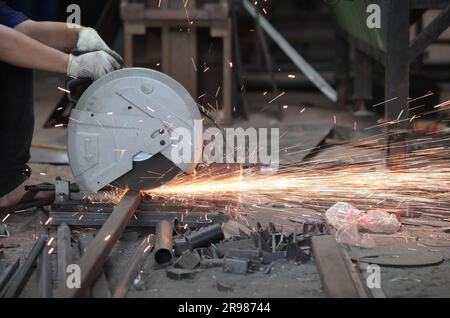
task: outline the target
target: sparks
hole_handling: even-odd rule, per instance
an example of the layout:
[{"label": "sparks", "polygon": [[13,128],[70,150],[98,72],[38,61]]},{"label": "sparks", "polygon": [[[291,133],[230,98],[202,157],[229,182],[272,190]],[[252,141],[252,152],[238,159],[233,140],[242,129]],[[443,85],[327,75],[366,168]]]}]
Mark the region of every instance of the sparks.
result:
[{"label": "sparks", "polygon": [[277,96],[270,101],[269,100],[269,104],[273,103],[275,101],[284,95],[285,95],[285,92],[283,92]]},{"label": "sparks", "polygon": [[58,86],[57,89],[68,94],[70,94],[72,93],[68,90],[64,88]]},{"label": "sparks", "polygon": [[53,244],[54,238],[53,236],[52,239],[51,237],[47,244],[47,246],[51,246],[52,242]]},{"label": "sparks", "polygon": [[10,216],[10,214],[8,214],[2,219],[2,223],[4,223]]}]

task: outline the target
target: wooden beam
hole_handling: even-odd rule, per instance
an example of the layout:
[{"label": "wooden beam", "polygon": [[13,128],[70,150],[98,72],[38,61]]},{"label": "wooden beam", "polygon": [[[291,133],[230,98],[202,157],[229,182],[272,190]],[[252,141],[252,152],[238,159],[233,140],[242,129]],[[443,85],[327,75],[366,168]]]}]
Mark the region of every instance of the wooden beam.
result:
[{"label": "wooden beam", "polygon": [[65,287],[58,289],[56,295],[60,298],[67,298],[80,297],[84,296],[95,281],[102,270],[103,266],[115,244],[126,227],[129,221],[137,209],[141,201],[141,194],[134,191],[128,191],[120,202],[116,207],[106,222],[100,230],[82,257],[79,263],[81,274],[81,284],[80,288],[69,289]]}]

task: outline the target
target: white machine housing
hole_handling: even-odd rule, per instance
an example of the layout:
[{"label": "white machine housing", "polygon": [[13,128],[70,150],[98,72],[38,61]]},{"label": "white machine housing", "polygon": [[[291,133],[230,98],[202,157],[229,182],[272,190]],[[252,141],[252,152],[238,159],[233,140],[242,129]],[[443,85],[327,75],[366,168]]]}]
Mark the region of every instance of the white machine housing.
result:
[{"label": "white machine housing", "polygon": [[[78,185],[83,193],[94,193],[127,173],[133,169],[133,162],[147,160],[159,152],[175,164],[178,168],[187,173],[192,173],[201,159],[203,126],[201,116],[196,103],[186,89],[171,77],[153,70],[141,68],[129,68],[112,72],[93,83],[81,96],[71,114],[68,127],[68,153],[71,170]],[[180,128],[183,133],[190,132],[191,141],[185,140],[186,136],[180,137]],[[173,155],[182,153],[184,159],[188,150],[188,160],[179,161],[179,156]],[[182,148],[188,144],[190,149]]]}]

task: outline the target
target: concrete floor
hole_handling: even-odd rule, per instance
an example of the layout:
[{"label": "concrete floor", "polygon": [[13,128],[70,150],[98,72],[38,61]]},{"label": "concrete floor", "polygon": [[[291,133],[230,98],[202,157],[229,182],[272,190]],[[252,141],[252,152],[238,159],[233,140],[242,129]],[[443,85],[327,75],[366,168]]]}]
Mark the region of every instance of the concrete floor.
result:
[{"label": "concrete floor", "polygon": [[[323,297],[324,295],[318,274],[313,262],[299,266],[291,262],[284,262],[277,265],[270,275],[259,273],[244,276],[225,274],[215,268],[198,273],[195,280],[181,282],[168,280],[164,271],[154,271],[149,262],[144,269],[144,290],[131,290],[128,297]],[[306,125],[314,125],[318,127],[337,126],[353,129],[355,122],[358,129],[371,126],[376,122],[377,118],[358,118],[344,110],[336,111],[328,100],[318,93],[288,93],[277,101],[282,105],[287,105],[284,121],[280,123],[261,113],[252,113],[250,122],[236,121],[233,126],[250,127],[280,127],[290,131],[295,131]],[[418,296],[422,297],[439,296],[450,297],[450,262],[445,262],[438,266],[404,269],[383,267],[383,287],[387,295],[393,297]],[[64,145],[66,134],[66,129],[41,129],[42,126],[61,95],[56,86],[64,86],[64,78],[41,73],[36,76],[36,125],[33,143],[40,144]],[[22,245],[19,251],[5,251],[6,258],[19,256],[24,257],[31,247],[33,235],[38,227],[35,213],[26,213],[18,215],[14,215],[8,220],[14,239]],[[135,242],[120,242],[114,250],[105,268],[112,288],[134,250]],[[73,180],[69,167],[38,164],[32,164],[33,176],[43,182],[53,182],[58,175],[69,180]],[[403,234],[406,236],[427,239],[432,238],[450,242],[450,235],[443,235],[432,228],[425,231],[407,227]],[[259,93],[251,93],[252,104],[258,105],[267,104],[266,97]],[[224,282],[233,286],[234,291],[230,293],[217,291],[216,281]],[[24,297],[33,297],[35,290],[35,279],[31,279]],[[272,216],[270,210],[260,211],[259,217],[268,221]],[[332,158],[334,151],[340,151],[338,145],[336,148],[319,155]],[[302,143],[294,136],[287,143]],[[284,226],[293,226],[289,221],[283,220]],[[52,254],[53,262],[56,256]],[[289,213],[296,214],[295,210]]]}]

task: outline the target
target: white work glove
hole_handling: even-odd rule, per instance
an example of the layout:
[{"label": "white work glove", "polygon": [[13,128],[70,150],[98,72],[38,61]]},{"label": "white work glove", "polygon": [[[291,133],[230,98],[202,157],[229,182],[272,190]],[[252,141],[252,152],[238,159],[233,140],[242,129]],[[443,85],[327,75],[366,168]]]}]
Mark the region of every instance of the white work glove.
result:
[{"label": "white work glove", "polygon": [[70,54],[67,72],[68,76],[76,78],[89,78],[94,81],[107,74],[108,73],[121,68],[121,65],[112,56],[107,53],[103,51],[96,51],[77,56]]},{"label": "white work glove", "polygon": [[108,46],[94,29],[90,28],[84,28],[79,32],[79,36],[77,44],[76,50],[82,52],[88,52],[97,51],[101,50],[109,54],[117,60],[117,62],[123,65],[123,60],[121,56],[116,52],[109,48]]}]

